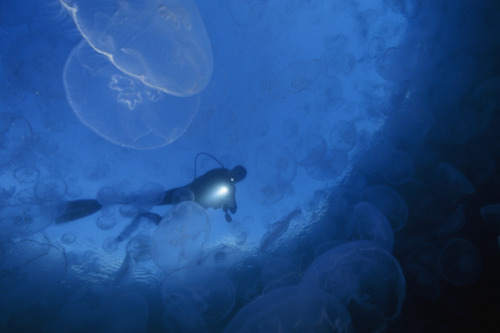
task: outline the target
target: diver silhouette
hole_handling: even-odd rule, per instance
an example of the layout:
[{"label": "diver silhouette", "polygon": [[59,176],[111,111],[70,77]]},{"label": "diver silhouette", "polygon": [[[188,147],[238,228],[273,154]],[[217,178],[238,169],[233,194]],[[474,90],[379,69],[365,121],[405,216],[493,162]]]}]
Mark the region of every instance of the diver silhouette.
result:
[{"label": "diver silhouette", "polygon": [[196,202],[205,208],[213,208],[215,209],[222,208],[225,213],[225,220],[230,223],[232,219],[228,212],[235,213],[237,209],[237,204],[235,198],[236,189],[234,185],[246,177],[246,169],[239,165],[230,170],[223,167],[211,170],[199,177],[194,179],[190,184],[177,188],[171,189],[165,192],[164,200],[159,205],[177,204],[182,201],[192,201]]},{"label": "diver silhouette", "polygon": [[[235,184],[246,178],[247,170],[239,164],[230,170],[224,167],[216,158],[209,154],[201,152],[195,158],[195,176],[193,181],[189,184],[171,189],[166,191],[163,199],[157,206],[164,205],[177,204],[184,201],[193,201],[205,208],[212,208],[216,209],[220,208],[224,211],[226,221],[231,222],[233,217],[228,213],[234,214],[237,209],[237,205],[235,197],[236,191]],[[73,221],[93,214],[100,210],[102,206],[97,199],[82,199],[65,202],[63,213],[56,218],[56,223],[63,223]],[[196,178],[196,164],[197,160],[200,155],[206,155],[210,157],[220,165],[220,168],[210,170]],[[152,216],[158,214],[150,213],[140,212],[134,219],[130,225],[137,224],[140,219],[145,216]],[[157,224],[160,219],[156,217],[152,219]]]}]

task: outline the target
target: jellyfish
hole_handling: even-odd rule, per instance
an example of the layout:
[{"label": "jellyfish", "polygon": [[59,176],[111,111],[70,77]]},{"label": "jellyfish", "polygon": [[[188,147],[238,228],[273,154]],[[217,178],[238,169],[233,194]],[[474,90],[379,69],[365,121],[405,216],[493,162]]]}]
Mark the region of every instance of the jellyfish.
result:
[{"label": "jellyfish", "polygon": [[480,208],[480,213],[483,220],[484,221],[489,225],[493,227],[495,231],[500,231],[500,203],[494,203],[496,204],[487,205]]},{"label": "jellyfish", "polygon": [[22,166],[18,168],[17,168],[14,173],[14,178],[20,183],[30,183],[34,182],[38,179],[39,175],[39,172],[37,168],[33,166]]},{"label": "jellyfish", "polygon": [[205,209],[196,203],[192,202],[182,202],[174,207],[160,222],[152,238],[151,245],[151,250],[153,259],[157,266],[166,271],[168,271],[189,266],[201,258],[207,245],[207,239],[211,228],[210,221]]},{"label": "jellyfish", "polygon": [[51,202],[59,200],[66,194],[67,187],[66,183],[62,180],[57,178],[44,178],[36,184],[34,188],[36,197],[43,202]]},{"label": "jellyfish", "polygon": [[376,62],[376,70],[379,75],[386,80],[399,82],[410,79],[416,75],[421,67],[422,59],[423,58],[422,51],[409,45],[404,46],[393,47],[386,49],[379,57]]},{"label": "jellyfish", "polygon": [[355,230],[357,238],[365,240],[371,240],[376,242],[385,249],[390,252],[393,250],[394,236],[392,228],[387,218],[373,205],[367,202],[361,202],[355,205],[354,210],[356,221],[356,226]]},{"label": "jellyfish", "polygon": [[300,275],[298,267],[294,263],[289,260],[285,258],[270,258],[263,264],[260,278],[263,288],[266,293],[279,288],[295,285],[298,285],[300,281]]},{"label": "jellyfish", "polygon": [[354,241],[342,244],[322,254],[310,265],[304,274],[302,281],[302,285],[321,289],[340,300],[348,310],[353,321],[354,329],[358,332],[380,332],[384,330],[388,321],[394,318],[399,314],[405,294],[406,283],[400,265],[392,255],[376,242],[364,241]]},{"label": "jellyfish", "polygon": [[209,82],[213,69],[213,60],[210,42],[202,19],[193,0],[167,0],[127,1],[109,0],[97,1],[75,0],[60,0],[61,4],[67,9],[81,34],[94,50],[100,53],[122,72],[131,76],[148,86],[168,94],[181,97],[192,96],[201,92]]},{"label": "jellyfish", "polygon": [[21,116],[13,113],[2,112],[0,115],[0,166],[6,165],[8,163],[13,159],[18,156],[29,146],[32,135],[32,130],[30,122]]},{"label": "jellyfish", "polygon": [[441,195],[447,197],[449,201],[454,202],[464,195],[469,195],[475,192],[475,188],[468,178],[459,170],[452,165],[446,162],[441,162],[435,171],[433,176],[434,180],[434,184],[436,191]]},{"label": "jellyfish", "polygon": [[224,333],[247,332],[333,332],[342,333],[352,332],[352,323],[348,312],[342,303],[334,297],[321,290],[304,286],[293,286],[280,288],[268,293],[248,304],[237,314],[225,329]]},{"label": "jellyfish", "polygon": [[352,150],[357,144],[358,139],[358,135],[356,129],[352,123],[347,121],[338,121],[332,128],[329,135],[329,139],[333,150],[343,152],[348,152]]},{"label": "jellyfish", "polygon": [[442,250],[439,259],[439,270],[442,278],[447,282],[455,286],[465,286],[472,285],[478,279],[481,272],[482,264],[482,258],[480,253],[476,246],[466,239],[461,238],[457,238],[448,242]]},{"label": "jellyfish", "polygon": [[322,60],[316,59],[304,60],[288,64],[275,78],[272,84],[271,90],[273,95],[276,97],[284,97],[289,94],[296,94],[302,91],[309,89],[312,85],[326,70],[326,65]]},{"label": "jellyfish", "polygon": [[[161,292],[163,301],[165,305],[164,323],[168,331],[199,332],[204,331],[207,325],[216,323],[227,317],[235,305],[235,289],[230,279],[223,273],[211,269],[199,267],[191,267],[178,270],[169,275],[162,286]],[[182,330],[178,328],[182,326]]]},{"label": "jellyfish", "polygon": [[19,237],[32,235],[43,230],[51,224],[57,216],[61,214],[61,205],[57,202],[45,202],[44,204],[38,205],[32,203],[12,205],[2,208],[2,213],[0,216],[0,223],[2,227],[0,230],[0,240],[7,240]]},{"label": "jellyfish", "polygon": [[271,142],[257,147],[255,151],[256,167],[259,182],[254,182],[252,186],[257,187],[255,190],[261,194],[255,198],[265,204],[272,204],[282,199],[287,191],[291,188],[292,184],[297,172],[297,164],[295,156],[287,147],[275,142]]},{"label": "jellyfish", "polygon": [[302,137],[299,142],[295,150],[295,154],[296,158],[298,164],[307,167],[312,166],[320,162],[325,157],[327,150],[327,144],[325,139],[321,136],[317,134],[310,133]]},{"label": "jellyfish", "polygon": [[122,146],[140,149],[149,149],[161,147],[171,143],[183,134],[196,114],[199,106],[199,95],[191,97],[180,98],[166,94],[162,91],[146,85],[140,80],[124,73],[115,67],[107,58],[90,47],[88,43],[83,41],[73,49],[67,60],[63,74],[63,79],[67,100],[80,121],[99,135],[112,143]]},{"label": "jellyfish", "polygon": [[60,249],[48,243],[42,243],[30,240],[23,240],[16,243],[5,243],[5,258],[2,263],[2,273],[0,277],[0,284],[2,287],[2,296],[0,302],[0,311],[15,314],[31,307],[36,304],[44,302],[57,288],[61,279],[65,276],[67,269],[67,260],[64,252]]}]

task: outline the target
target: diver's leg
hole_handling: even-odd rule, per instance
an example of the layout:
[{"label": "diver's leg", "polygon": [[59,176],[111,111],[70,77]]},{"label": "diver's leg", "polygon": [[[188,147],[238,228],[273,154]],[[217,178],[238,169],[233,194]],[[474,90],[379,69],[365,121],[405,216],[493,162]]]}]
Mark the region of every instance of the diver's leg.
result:
[{"label": "diver's leg", "polygon": [[186,186],[182,187],[180,187],[171,189],[165,192],[164,198],[161,203],[157,204],[160,205],[164,205],[177,204],[184,201],[190,201],[194,200],[194,195],[192,191]]},{"label": "diver's leg", "polygon": [[178,190],[178,188],[174,188],[165,192],[164,198],[163,198],[162,202],[157,205],[168,205],[173,204],[173,197],[174,193]]},{"label": "diver's leg", "polygon": [[121,242],[126,239],[129,238],[132,233],[136,231],[140,223],[151,222],[157,225],[161,221],[161,216],[155,213],[149,212],[142,212],[137,214],[134,218],[122,231],[116,238],[116,242]]},{"label": "diver's leg", "polygon": [[78,200],[68,201],[65,204],[65,208],[62,214],[56,218],[56,223],[63,223],[72,221],[91,215],[100,210],[102,206],[97,200],[93,199],[82,199]]}]

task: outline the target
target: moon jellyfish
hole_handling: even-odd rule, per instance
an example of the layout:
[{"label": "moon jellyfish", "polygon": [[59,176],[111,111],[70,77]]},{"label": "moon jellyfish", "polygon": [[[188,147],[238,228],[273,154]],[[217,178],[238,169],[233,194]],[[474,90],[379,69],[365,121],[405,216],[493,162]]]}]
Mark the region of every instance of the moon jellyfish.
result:
[{"label": "moon jellyfish", "polygon": [[330,142],[332,149],[336,151],[347,152],[351,151],[356,145],[358,140],[358,135],[356,129],[352,123],[347,121],[338,121],[333,127],[330,132],[329,137]]},{"label": "moon jellyfish", "polygon": [[193,202],[182,202],[173,208],[160,222],[152,238],[151,247],[152,255],[153,259],[157,266],[164,270],[172,270],[188,266],[193,263],[203,255],[211,225],[208,215],[203,207]]},{"label": "moon jellyfish", "polygon": [[260,279],[265,293],[281,288],[294,285],[298,285],[300,282],[300,273],[298,267],[293,263],[289,260],[284,258],[270,258],[263,264]]},{"label": "moon jellyfish", "polygon": [[98,1],[76,0],[59,0],[69,12],[81,34],[95,50],[102,54],[120,70],[148,85],[171,95],[182,97],[195,95],[201,92],[209,82],[213,68],[213,60],[210,42],[202,19],[193,0],[162,0],[132,1],[106,0]]},{"label": "moon jellyfish", "polygon": [[281,288],[268,293],[248,304],[237,314],[225,329],[224,333],[265,332],[346,332],[352,332],[351,319],[348,312],[342,303],[334,297],[320,290],[303,286],[294,286]]},{"label": "moon jellyfish", "polygon": [[296,146],[295,151],[296,160],[299,165],[306,167],[312,166],[321,161],[325,157],[327,150],[327,144],[325,139],[321,136],[316,134],[308,133],[301,138],[299,144]]},{"label": "moon jellyfish", "polygon": [[339,177],[344,171],[348,165],[348,157],[347,153],[343,152],[336,152],[329,148],[326,152],[324,157],[313,165],[305,167],[306,172],[311,178],[322,181]]},{"label": "moon jellyfish", "polygon": [[432,302],[436,302],[441,294],[442,291],[438,280],[435,275],[430,272],[424,268],[416,265],[408,265],[404,270],[404,271],[408,286],[408,293],[417,298],[427,300]]},{"label": "moon jellyfish", "polygon": [[56,178],[44,178],[36,184],[34,188],[36,197],[43,202],[53,202],[61,199],[66,193],[67,189],[67,185],[63,180]]},{"label": "moon jellyfish", "polygon": [[390,253],[376,243],[369,241],[352,241],[338,246],[324,253],[311,264],[303,275],[302,284],[307,286],[319,288],[336,297],[344,304],[349,311],[353,321],[354,329],[358,332],[380,332],[384,330],[388,321],[394,318],[399,314],[405,294],[406,283],[399,263]]},{"label": "moon jellyfish", "polygon": [[96,224],[99,229],[105,230],[109,230],[113,228],[115,226],[116,222],[112,217],[106,216],[102,216],[96,219]]},{"label": "moon jellyfish", "polygon": [[[233,246],[224,244],[220,244],[211,248],[204,253],[203,257],[198,260],[196,264],[203,267],[225,272],[233,268],[235,264],[237,264],[243,260],[243,251],[237,245]],[[242,241],[238,239],[236,244]],[[241,237],[239,234],[235,237]]]},{"label": "moon jellyfish", "polygon": [[281,200],[290,189],[297,172],[297,163],[294,155],[287,147],[275,142],[269,142],[268,144],[257,147],[255,151],[256,168],[258,181],[252,183],[253,189],[258,195],[254,198],[260,201],[264,204],[272,204]]},{"label": "moon jellyfish", "polygon": [[387,48],[379,57],[376,61],[375,67],[378,74],[383,78],[390,81],[394,81],[398,82],[410,79],[417,74],[419,69],[421,69],[422,60],[423,56],[422,51],[409,45],[407,46],[402,46]]},{"label": "moon jellyfish", "polygon": [[7,240],[19,237],[28,236],[36,233],[44,229],[48,226],[53,223],[55,218],[61,213],[60,209],[60,205],[48,203],[43,205],[38,205],[31,203],[23,204],[13,205],[2,208],[2,213],[0,216],[0,224],[2,227],[0,230],[0,240]]},{"label": "moon jellyfish", "polygon": [[[439,235],[447,235],[452,234],[461,230],[465,225],[466,221],[466,217],[463,206],[459,206],[449,218],[443,221],[438,230]],[[481,212],[482,214],[482,209]]]},{"label": "moon jellyfish", "polygon": [[139,80],[120,71],[109,62],[106,57],[94,51],[87,42],[83,41],[74,48],[66,63],[63,76],[67,98],[74,112],[83,123],[95,132],[109,141],[118,145],[140,149],[149,149],[164,146],[171,143],[181,136],[190,124],[197,111],[199,104],[199,96],[183,98],[168,95],[144,84]]},{"label": "moon jellyfish", "polygon": [[0,167],[8,163],[23,152],[29,146],[32,136],[32,131],[31,124],[26,119],[19,115],[12,113],[1,112],[0,115]]},{"label": "moon jellyfish", "polygon": [[485,222],[490,226],[492,226],[495,231],[500,232],[500,203],[494,203],[496,204],[487,205],[480,208],[480,213],[483,220]]},{"label": "moon jellyfish", "polygon": [[475,192],[475,189],[473,185],[465,175],[459,170],[450,164],[446,162],[441,162],[435,171],[433,176],[434,180],[434,186],[436,190],[439,194],[447,197],[449,201],[453,202],[458,200],[461,197],[465,195],[469,195]]},{"label": "moon jellyfish", "polygon": [[373,205],[367,202],[360,202],[354,206],[354,212],[356,219],[356,226],[355,231],[357,239],[367,240],[371,240],[376,242],[388,251],[392,253],[394,241],[394,234],[391,226],[387,218]]},{"label": "moon jellyfish", "polygon": [[326,65],[322,60],[316,59],[304,60],[288,64],[274,79],[271,89],[273,96],[280,98],[286,97],[286,95],[299,93],[310,88],[313,83],[326,71]]},{"label": "moon jellyfish", "polygon": [[233,285],[229,278],[223,273],[210,269],[198,267],[189,267],[189,268],[178,270],[169,275],[162,286],[161,292],[165,308],[164,322],[168,332],[201,332],[206,331],[206,326],[216,323],[228,316],[235,304],[235,290]]},{"label": "moon jellyfish", "polygon": [[478,278],[481,272],[482,262],[481,254],[474,244],[465,239],[458,238],[452,240],[443,248],[439,257],[439,270],[443,279],[449,283],[456,286],[465,286],[473,284]]},{"label": "moon jellyfish", "polygon": [[39,175],[39,172],[37,168],[33,166],[21,166],[14,171],[14,178],[20,183],[30,183],[34,182],[38,179]]},{"label": "moon jellyfish", "polygon": [[76,238],[76,235],[72,233],[65,233],[61,236],[61,240],[63,244],[68,245],[69,245],[75,242]]},{"label": "moon jellyfish", "polygon": [[50,244],[27,240],[23,240],[17,243],[5,243],[5,258],[2,263],[2,273],[0,277],[0,284],[2,287],[2,296],[0,302],[0,310],[4,313],[10,313],[15,314],[19,311],[25,310],[38,303],[43,303],[58,287],[59,283],[66,273],[67,267],[67,261],[64,252],[58,248]]},{"label": "moon jellyfish", "polygon": [[392,227],[393,231],[401,230],[406,225],[408,217],[408,208],[406,203],[400,195],[392,189],[386,186],[380,185],[375,185],[364,190],[360,195],[361,201],[366,201],[372,204],[386,216]]}]

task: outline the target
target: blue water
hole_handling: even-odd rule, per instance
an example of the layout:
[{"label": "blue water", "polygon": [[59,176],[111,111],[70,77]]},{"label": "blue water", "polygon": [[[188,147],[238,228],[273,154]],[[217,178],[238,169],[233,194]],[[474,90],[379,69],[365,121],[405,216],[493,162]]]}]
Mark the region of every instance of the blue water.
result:
[{"label": "blue water", "polygon": [[[0,0],[0,332],[498,332],[500,260],[499,108],[500,104],[499,25],[500,4],[493,0],[440,0],[302,1],[298,0],[130,1]],[[248,176],[235,185],[236,212],[230,211],[231,223],[221,208],[203,207],[191,191],[176,192],[176,204],[160,205],[167,190],[185,185],[220,165],[228,169],[242,164]],[[59,223],[71,200],[91,199],[96,211],[70,222]]]}]

